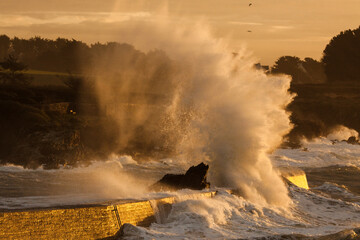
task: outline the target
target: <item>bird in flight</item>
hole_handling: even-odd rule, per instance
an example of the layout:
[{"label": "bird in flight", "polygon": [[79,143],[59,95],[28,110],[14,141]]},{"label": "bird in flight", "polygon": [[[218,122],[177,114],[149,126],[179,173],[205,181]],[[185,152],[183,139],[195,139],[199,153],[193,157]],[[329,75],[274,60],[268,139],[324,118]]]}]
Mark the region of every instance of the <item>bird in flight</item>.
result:
[{"label": "bird in flight", "polygon": [[252,3],[249,3],[249,7],[252,6]]}]

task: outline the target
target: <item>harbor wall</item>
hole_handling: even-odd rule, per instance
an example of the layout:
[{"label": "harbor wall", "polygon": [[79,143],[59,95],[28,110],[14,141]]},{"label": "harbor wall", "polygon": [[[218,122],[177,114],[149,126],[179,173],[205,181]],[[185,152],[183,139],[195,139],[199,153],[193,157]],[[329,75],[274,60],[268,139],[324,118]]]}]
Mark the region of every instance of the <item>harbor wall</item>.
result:
[{"label": "harbor wall", "polygon": [[[128,223],[139,226],[149,227],[151,223],[156,221],[157,208],[170,205],[177,201],[177,197],[164,198],[145,201],[132,202],[98,206],[72,207],[57,209],[40,209],[0,212],[0,239],[22,239],[36,240],[67,239],[109,239],[118,234],[123,224]],[[183,196],[185,198],[203,198],[215,196],[216,192],[200,192],[202,193],[191,194]]]}]

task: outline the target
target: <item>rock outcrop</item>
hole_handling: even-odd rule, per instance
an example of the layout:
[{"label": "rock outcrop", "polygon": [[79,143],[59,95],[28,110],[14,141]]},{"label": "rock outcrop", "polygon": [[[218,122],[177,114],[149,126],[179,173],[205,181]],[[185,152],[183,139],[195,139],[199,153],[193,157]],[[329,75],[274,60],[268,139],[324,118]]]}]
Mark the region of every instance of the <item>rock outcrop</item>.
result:
[{"label": "rock outcrop", "polygon": [[354,136],[349,137],[346,141],[347,143],[355,145],[359,145],[360,143],[358,139]]},{"label": "rock outcrop", "polygon": [[150,187],[150,191],[174,191],[187,188],[187,189],[200,190],[210,187],[210,183],[206,180],[209,166],[203,163],[198,164],[200,165],[190,167],[185,174],[167,174],[161,179]]}]

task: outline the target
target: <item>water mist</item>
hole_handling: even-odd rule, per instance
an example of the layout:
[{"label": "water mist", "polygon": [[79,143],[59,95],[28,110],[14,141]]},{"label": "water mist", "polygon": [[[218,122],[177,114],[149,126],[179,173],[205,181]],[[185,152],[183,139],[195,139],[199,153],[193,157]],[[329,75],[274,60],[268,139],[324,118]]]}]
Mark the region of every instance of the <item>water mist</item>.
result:
[{"label": "water mist", "polygon": [[[249,58],[245,51],[233,54],[224,41],[216,39],[211,35],[211,31],[201,22],[196,24],[186,21],[177,20],[175,25],[168,17],[159,17],[147,22],[131,23],[117,30],[122,41],[132,44],[142,51],[162,49],[169,58],[167,63],[159,61],[148,62],[148,67],[157,73],[164,66],[167,70],[158,76],[166,75],[156,88],[147,74],[143,74],[143,68],[122,69],[114,57],[104,57],[99,67],[90,71],[91,75],[96,76],[96,84],[101,105],[105,108],[116,105],[116,109],[112,113],[117,121],[121,139],[118,144],[125,145],[131,142],[138,129],[148,129],[152,136],[161,135],[160,139],[172,140],[178,154],[185,156],[189,164],[207,160],[210,165],[210,178],[213,186],[223,186],[241,189],[244,194],[249,200],[260,203],[287,206],[290,202],[286,188],[267,155],[279,145],[283,137],[290,129],[289,115],[284,109],[293,98],[287,91],[290,79],[280,76],[268,76],[262,72],[253,68],[254,61]],[[130,111],[130,105],[117,105],[114,96],[125,96],[132,92],[147,92],[164,94],[167,100],[159,104],[149,103],[147,98],[141,97],[139,104]],[[127,64],[135,64],[138,58],[134,58]]]}]

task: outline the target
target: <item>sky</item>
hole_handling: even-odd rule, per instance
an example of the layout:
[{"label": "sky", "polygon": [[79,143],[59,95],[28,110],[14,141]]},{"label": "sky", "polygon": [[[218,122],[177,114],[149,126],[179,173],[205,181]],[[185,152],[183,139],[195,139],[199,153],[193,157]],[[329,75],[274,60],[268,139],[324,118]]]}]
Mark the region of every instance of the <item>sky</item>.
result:
[{"label": "sky", "polygon": [[122,42],[121,36],[113,33],[118,29],[132,24],[130,22],[145,22],[150,21],[157,15],[166,13],[176,26],[176,21],[180,19],[192,22],[203,21],[209,25],[214,36],[228,41],[231,48],[236,51],[245,46],[263,64],[272,65],[277,58],[286,55],[297,56],[301,58],[310,57],[320,60],[324,49],[331,38],[344,30],[358,28],[360,24],[360,0],[220,0],[62,0],[0,0],[0,34],[5,34],[11,37],[29,38],[36,36],[53,39],[59,37],[72,38],[89,43],[114,41]]}]

